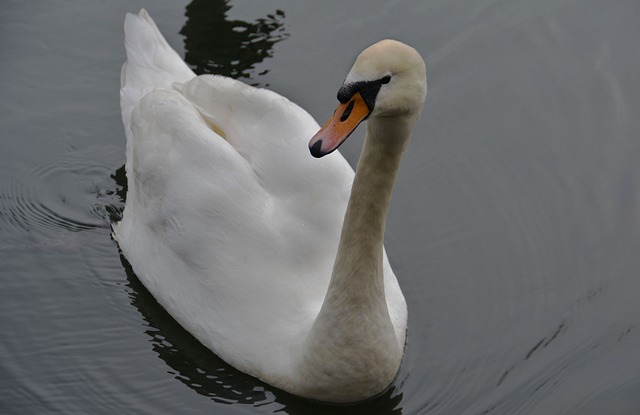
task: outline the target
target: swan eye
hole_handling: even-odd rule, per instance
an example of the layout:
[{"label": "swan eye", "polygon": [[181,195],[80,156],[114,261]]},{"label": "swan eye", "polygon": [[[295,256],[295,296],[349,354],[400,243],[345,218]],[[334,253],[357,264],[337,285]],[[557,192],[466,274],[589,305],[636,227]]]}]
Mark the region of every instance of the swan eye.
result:
[{"label": "swan eye", "polygon": [[380,79],[380,83],[383,84],[388,84],[390,81],[391,80],[391,76],[389,75],[386,76]]}]

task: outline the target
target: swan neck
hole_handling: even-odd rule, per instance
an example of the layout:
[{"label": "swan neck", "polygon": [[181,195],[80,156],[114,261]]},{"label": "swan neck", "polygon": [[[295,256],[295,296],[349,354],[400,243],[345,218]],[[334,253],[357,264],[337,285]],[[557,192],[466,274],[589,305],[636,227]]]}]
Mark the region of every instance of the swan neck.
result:
[{"label": "swan neck", "polygon": [[393,186],[402,155],[408,141],[412,125],[405,119],[393,118],[368,120],[364,146],[358,163],[331,278],[325,300],[306,340],[302,367],[300,372],[305,374],[303,383],[307,385],[301,394],[331,394],[331,401],[353,401],[366,398],[380,392],[393,380],[402,359],[404,340],[404,333],[398,338],[389,313],[385,294],[383,264],[383,246],[385,223]]},{"label": "swan neck", "polygon": [[[340,241],[332,276],[331,284],[340,284],[340,278],[344,278],[350,284],[361,283],[371,287],[373,283],[377,289],[383,290],[383,282],[382,266],[385,225],[393,188],[402,156],[407,144],[410,132],[407,128],[403,128],[404,124],[393,119],[374,119],[367,122],[367,131],[361,155],[358,163],[350,197],[344,220]],[[379,294],[384,295],[382,290]]]}]

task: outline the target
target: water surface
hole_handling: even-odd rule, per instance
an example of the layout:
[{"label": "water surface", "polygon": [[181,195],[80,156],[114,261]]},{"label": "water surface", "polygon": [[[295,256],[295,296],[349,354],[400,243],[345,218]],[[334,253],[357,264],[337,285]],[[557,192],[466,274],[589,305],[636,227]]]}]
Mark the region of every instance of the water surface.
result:
[{"label": "water surface", "polygon": [[[0,122],[3,139],[0,154],[0,414],[216,413],[361,414],[634,414],[640,411],[640,166],[639,117],[640,3],[629,1],[395,1],[317,2],[181,1],[50,1],[6,3],[0,16]],[[205,349],[168,316],[136,279],[110,237],[109,223],[119,217],[124,204],[124,137],[118,105],[119,73],[124,58],[122,24],[125,12],[147,7],[169,41],[198,73],[220,73],[285,94],[322,122],[336,106],[335,94],[358,51],[377,40],[390,36],[414,45],[428,61],[429,93],[424,112],[402,166],[389,215],[386,247],[409,304],[409,342],[400,374],[390,391],[369,403],[345,408],[314,404],[279,391],[233,369]],[[351,164],[355,166],[362,139],[362,130],[340,148]]]}]

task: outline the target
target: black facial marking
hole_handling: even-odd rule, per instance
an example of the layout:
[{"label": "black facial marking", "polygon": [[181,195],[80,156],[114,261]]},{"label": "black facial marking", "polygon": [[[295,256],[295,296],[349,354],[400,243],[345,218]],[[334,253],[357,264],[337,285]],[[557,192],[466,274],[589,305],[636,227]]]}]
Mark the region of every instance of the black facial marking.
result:
[{"label": "black facial marking", "polygon": [[343,84],[339,90],[337,94],[337,98],[341,103],[345,103],[357,92],[361,89],[363,82],[356,83]]},{"label": "black facial marking", "polygon": [[363,81],[346,84],[343,84],[339,90],[337,96],[338,100],[342,103],[346,103],[356,92],[360,93],[370,112],[374,110],[375,100],[380,90],[381,86],[390,82],[392,76],[388,75],[380,79],[372,81]]},{"label": "black facial marking", "polygon": [[352,100],[348,105],[344,112],[343,113],[340,119],[340,122],[342,122],[346,121],[349,117],[354,107],[355,103],[356,102]]}]

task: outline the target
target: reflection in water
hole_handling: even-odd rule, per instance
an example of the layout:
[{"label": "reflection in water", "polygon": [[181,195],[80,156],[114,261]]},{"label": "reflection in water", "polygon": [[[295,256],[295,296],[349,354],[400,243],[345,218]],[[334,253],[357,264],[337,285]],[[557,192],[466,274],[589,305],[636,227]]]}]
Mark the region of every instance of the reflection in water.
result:
[{"label": "reflection in water", "polygon": [[[273,45],[289,36],[284,31],[282,20],[285,16],[283,11],[279,10],[253,22],[247,22],[239,20],[227,20],[226,12],[232,7],[228,5],[228,0],[207,1],[203,0],[194,0],[186,9],[187,20],[181,32],[185,37],[185,47],[186,53],[185,60],[197,74],[216,74],[223,75],[236,79],[241,78],[252,79],[256,78],[251,73],[256,64],[271,56]],[[265,75],[269,70],[265,70],[257,75]]]},{"label": "reflection in water", "polygon": [[105,195],[112,198],[110,200],[105,200],[105,210],[111,222],[115,223],[121,220],[124,209],[127,191],[127,182],[125,165],[123,165],[115,171],[111,176],[111,177],[115,182],[117,186],[114,190],[106,190]]}]

